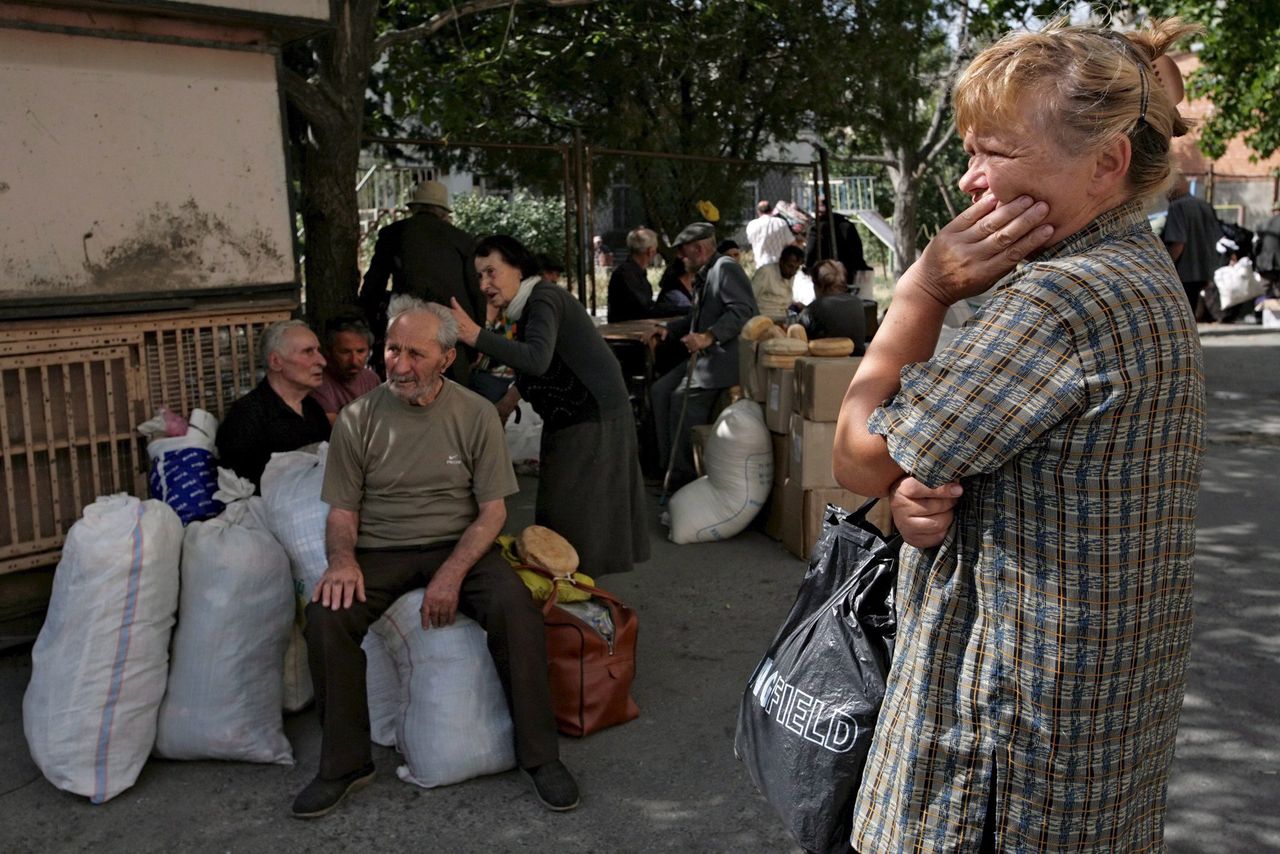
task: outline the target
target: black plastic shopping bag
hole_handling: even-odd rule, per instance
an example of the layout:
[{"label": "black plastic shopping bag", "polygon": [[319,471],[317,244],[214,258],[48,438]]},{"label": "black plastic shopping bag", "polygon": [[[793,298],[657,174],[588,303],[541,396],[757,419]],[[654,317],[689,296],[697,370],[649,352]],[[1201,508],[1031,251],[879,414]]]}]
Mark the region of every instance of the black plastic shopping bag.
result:
[{"label": "black plastic shopping bag", "polygon": [[853,513],[828,505],[823,535],[815,547],[794,606],[752,676],[740,706],[734,752],[745,763],[755,784],[781,817],[795,841],[811,852],[849,852],[852,810],[885,688],[896,626],[893,598],[901,538],[887,538],[864,519],[874,500]]}]

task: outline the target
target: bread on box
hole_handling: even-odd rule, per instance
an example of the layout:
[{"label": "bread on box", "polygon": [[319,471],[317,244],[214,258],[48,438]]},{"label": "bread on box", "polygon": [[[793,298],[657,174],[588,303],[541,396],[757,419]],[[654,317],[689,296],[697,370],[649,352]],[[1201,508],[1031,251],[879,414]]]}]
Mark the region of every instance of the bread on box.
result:
[{"label": "bread on box", "polygon": [[746,321],[739,335],[747,341],[761,341],[776,337],[780,337],[783,333],[769,317],[762,315],[758,315]]},{"label": "bread on box", "polygon": [[768,340],[761,344],[762,355],[760,359],[761,364],[770,368],[780,368],[789,369],[793,368],[797,357],[807,355],[809,351],[807,342],[788,337],[782,337]]},{"label": "bread on box", "polygon": [[808,335],[806,330],[803,325],[797,323],[789,326],[786,333],[787,337],[793,339],[806,342],[808,341]]},{"label": "bread on box", "polygon": [[825,338],[808,341],[808,354],[813,356],[834,357],[843,357],[850,356],[854,351],[854,343],[851,338]]}]

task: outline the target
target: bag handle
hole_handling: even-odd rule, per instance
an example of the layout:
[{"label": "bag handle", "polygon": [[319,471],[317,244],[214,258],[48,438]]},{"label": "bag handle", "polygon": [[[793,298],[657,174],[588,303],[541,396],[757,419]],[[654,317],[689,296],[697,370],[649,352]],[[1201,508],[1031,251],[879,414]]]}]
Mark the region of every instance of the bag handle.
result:
[{"label": "bag handle", "polygon": [[557,603],[559,586],[561,582],[567,583],[578,589],[588,593],[593,597],[602,599],[613,603],[621,607],[628,607],[612,594],[593,586],[576,582],[568,578],[556,575],[540,567],[527,564],[521,564],[514,567],[518,569],[527,570],[551,580],[552,586],[551,593],[543,607],[544,616]]}]

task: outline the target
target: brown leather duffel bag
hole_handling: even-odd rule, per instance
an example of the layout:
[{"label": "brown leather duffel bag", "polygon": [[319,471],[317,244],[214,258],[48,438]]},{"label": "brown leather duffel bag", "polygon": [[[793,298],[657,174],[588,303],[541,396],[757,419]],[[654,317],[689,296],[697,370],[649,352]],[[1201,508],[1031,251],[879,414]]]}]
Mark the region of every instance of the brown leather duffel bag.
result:
[{"label": "brown leather duffel bag", "polygon": [[[638,621],[634,610],[606,591],[580,583],[573,586],[590,594],[595,601],[608,609],[613,625],[613,636],[610,640],[589,623],[557,604],[559,587],[569,581],[562,579],[554,582],[552,594],[543,606],[551,695],[559,731],[565,735],[580,736],[635,719],[640,712],[630,693],[635,674],[635,662]],[[546,570],[532,568],[541,575]]]}]

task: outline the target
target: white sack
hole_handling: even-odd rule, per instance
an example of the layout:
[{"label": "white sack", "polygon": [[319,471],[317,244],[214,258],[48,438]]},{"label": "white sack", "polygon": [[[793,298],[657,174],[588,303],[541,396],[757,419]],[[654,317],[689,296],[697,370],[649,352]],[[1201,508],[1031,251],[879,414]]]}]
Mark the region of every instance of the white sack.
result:
[{"label": "white sack", "polygon": [[372,630],[366,634],[362,647],[366,656],[366,687],[371,729],[371,741],[384,747],[395,747],[397,719],[400,711],[401,693],[401,681],[396,665],[380,635]]},{"label": "white sack", "polygon": [[703,450],[703,464],[706,474],[677,491],[670,499],[670,540],[677,544],[718,541],[732,537],[747,527],[767,500],[772,485],[773,467],[771,438],[759,403],[744,399],[731,404],[718,417]]},{"label": "white sack", "polygon": [[398,670],[402,690],[396,728],[396,744],[406,763],[397,770],[401,779],[427,788],[454,783],[478,776],[501,772],[515,767],[513,727],[497,671],[488,650],[485,632],[477,623],[459,613],[453,626],[423,630],[420,613],[424,590],[418,589],[401,596],[371,628],[383,640]]},{"label": "white sack", "polygon": [[170,759],[217,759],[292,765],[291,747],[284,734],[281,713],[284,656],[294,621],[295,601],[288,555],[266,528],[264,500],[253,495],[253,484],[222,468],[217,498],[230,504],[217,519],[189,524],[183,542],[178,624],[174,634],[168,688],[160,708],[155,754]]},{"label": "white sack", "polygon": [[315,452],[299,451],[273,454],[261,477],[261,494],[266,506],[268,524],[272,533],[288,554],[297,595],[298,623],[292,632],[285,660],[283,707],[286,711],[298,711],[310,703],[314,695],[302,629],[302,612],[327,565],[325,546],[325,528],[329,507],[320,498],[328,443],[321,443]]},{"label": "white sack", "polygon": [[179,557],[183,534],[180,518],[164,503],[120,494],[98,498],[68,532],[56,573],[47,617],[32,651],[32,676],[23,701],[24,729],[33,760],[53,786],[103,803],[132,786],[143,766],[155,741],[157,712],[166,686],[170,638],[178,603]]}]

